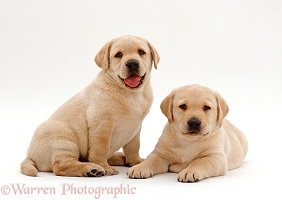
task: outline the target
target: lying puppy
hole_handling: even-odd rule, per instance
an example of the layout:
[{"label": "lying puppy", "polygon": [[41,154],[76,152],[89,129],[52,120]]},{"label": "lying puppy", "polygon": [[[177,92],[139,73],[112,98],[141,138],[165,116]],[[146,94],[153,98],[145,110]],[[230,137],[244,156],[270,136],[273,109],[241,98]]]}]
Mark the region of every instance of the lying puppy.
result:
[{"label": "lying puppy", "polygon": [[[159,56],[156,50],[147,40],[133,36],[124,36],[112,40],[105,44],[98,53],[95,58],[95,62],[102,69],[95,80],[81,92],[76,95],[59,108],[48,120],[39,126],[36,130],[27,153],[27,158],[21,163],[21,173],[31,176],[36,176],[38,171],[47,172],[53,171],[56,175],[65,176],[94,176],[113,175],[119,173],[116,169],[109,165],[136,165],[142,161],[139,155],[141,123],[148,112],[153,100],[151,86],[149,80],[153,63],[156,69],[159,60]],[[122,147],[124,153],[114,153]]]},{"label": "lying puppy", "polygon": [[153,152],[142,163],[130,168],[126,174],[131,178],[147,178],[157,174],[163,173],[168,171],[178,173],[178,181],[183,182],[196,182],[208,177],[224,175],[227,170],[235,169],[240,166],[247,152],[248,146],[247,140],[243,133],[235,127],[228,121],[224,118],[227,114],[229,109],[223,98],[217,93],[205,87],[198,85],[189,85],[174,90],[165,98],[161,104],[161,109],[164,115],[168,118],[168,122],[164,128],[163,132]]}]

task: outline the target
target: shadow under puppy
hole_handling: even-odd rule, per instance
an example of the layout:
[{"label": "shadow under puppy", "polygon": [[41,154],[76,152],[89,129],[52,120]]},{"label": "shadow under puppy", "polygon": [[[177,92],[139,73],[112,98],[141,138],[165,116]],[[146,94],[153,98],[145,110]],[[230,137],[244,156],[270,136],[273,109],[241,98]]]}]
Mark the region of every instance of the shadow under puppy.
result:
[{"label": "shadow under puppy", "polygon": [[[27,153],[27,158],[21,163],[21,173],[31,176],[36,176],[38,171],[47,172],[53,171],[56,175],[67,176],[94,176],[113,175],[119,173],[112,165],[127,165],[132,166],[141,162],[143,160],[139,157],[140,137],[140,132],[143,119],[147,114],[152,103],[153,96],[150,81],[150,75],[153,63],[156,69],[159,59],[159,55],[153,46],[146,40],[142,38],[134,36],[123,36],[114,39],[105,44],[98,53],[95,58],[95,62],[102,69],[94,81],[83,90],[64,104],[45,122],[38,127],[35,132]],[[122,147],[124,153],[114,153]]]},{"label": "shadow under puppy", "polygon": [[162,134],[152,153],[148,156],[146,160],[139,164],[132,167],[127,171],[127,175],[131,178],[146,178],[151,177],[156,174],[164,173],[169,171],[179,173],[177,179],[181,182],[195,182],[210,177],[224,175],[227,170],[235,169],[241,165],[247,152],[248,146],[247,140],[243,133],[234,126],[228,121],[224,119],[229,110],[228,106],[223,98],[217,93],[206,87],[198,85],[188,85],[174,90],[161,102],[161,109],[164,115],[168,118],[168,122],[165,126]]}]

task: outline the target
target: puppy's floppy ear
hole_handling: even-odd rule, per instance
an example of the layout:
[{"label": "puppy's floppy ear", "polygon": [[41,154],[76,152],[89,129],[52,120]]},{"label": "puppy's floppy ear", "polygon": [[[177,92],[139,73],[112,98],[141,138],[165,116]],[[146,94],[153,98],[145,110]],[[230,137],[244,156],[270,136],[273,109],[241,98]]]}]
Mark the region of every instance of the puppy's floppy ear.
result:
[{"label": "puppy's floppy ear", "polygon": [[160,106],[162,112],[168,119],[168,120],[170,124],[173,120],[173,101],[175,94],[173,90],[162,102]]},{"label": "puppy's floppy ear", "polygon": [[106,71],[109,69],[110,65],[110,51],[112,43],[112,41],[110,41],[106,43],[100,50],[95,57],[95,59],[94,59],[97,65]]},{"label": "puppy's floppy ear", "polygon": [[155,69],[157,69],[157,65],[159,62],[160,58],[158,53],[154,47],[148,42],[148,45],[150,49],[151,53],[152,60],[154,64]]},{"label": "puppy's floppy ear", "polygon": [[224,118],[225,118],[229,111],[229,108],[226,102],[219,93],[215,92],[214,93],[216,97],[217,103],[217,120],[220,128],[222,126],[222,122]]}]

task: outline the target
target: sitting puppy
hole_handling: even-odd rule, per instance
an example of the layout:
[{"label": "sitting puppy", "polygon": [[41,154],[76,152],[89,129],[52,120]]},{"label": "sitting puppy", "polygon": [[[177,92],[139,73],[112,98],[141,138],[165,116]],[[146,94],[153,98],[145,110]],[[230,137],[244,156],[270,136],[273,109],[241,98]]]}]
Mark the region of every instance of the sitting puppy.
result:
[{"label": "sitting puppy", "polygon": [[168,171],[178,173],[178,181],[183,182],[195,182],[210,177],[224,175],[227,170],[235,169],[240,166],[247,152],[248,146],[247,140],[243,133],[225,119],[229,109],[223,98],[217,93],[208,88],[198,85],[188,85],[174,90],[165,98],[161,104],[161,109],[164,115],[168,118],[168,122],[164,128],[163,133],[160,138],[153,151],[143,162],[130,168],[126,174],[131,178],[147,178],[157,174],[163,173]]},{"label": "sitting puppy", "polygon": [[[76,95],[59,108],[50,118],[36,129],[27,154],[27,158],[21,163],[21,173],[31,176],[36,176],[38,171],[47,172],[53,171],[56,175],[67,176],[94,176],[113,175],[119,173],[116,169],[109,165],[127,165],[132,166],[141,162],[143,160],[139,157],[140,137],[140,132],[143,119],[149,111],[153,99],[150,81],[150,75],[153,62],[156,69],[159,60],[159,56],[156,50],[147,40],[133,36],[124,36],[112,40],[103,46],[96,56],[95,59],[97,65],[102,68],[96,79],[82,91]],[[122,147],[124,153],[114,153]]]}]

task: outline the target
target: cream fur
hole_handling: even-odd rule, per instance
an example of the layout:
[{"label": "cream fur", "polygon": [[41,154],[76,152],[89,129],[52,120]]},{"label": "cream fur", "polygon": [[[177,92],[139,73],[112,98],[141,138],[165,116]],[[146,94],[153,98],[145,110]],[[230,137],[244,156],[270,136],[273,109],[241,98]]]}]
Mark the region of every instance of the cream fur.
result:
[{"label": "cream fur", "polygon": [[[247,140],[244,134],[224,118],[228,112],[228,106],[222,97],[217,93],[208,88],[198,85],[189,85],[174,90],[163,101],[161,105],[161,109],[164,114],[168,118],[168,122],[165,126],[162,134],[152,153],[148,156],[146,160],[139,164],[130,168],[126,174],[131,178],[146,178],[151,177],[156,174],[164,173],[168,171],[178,173],[178,181],[183,182],[195,182],[210,177],[224,175],[227,170],[235,169],[241,165],[248,149],[248,145]],[[201,127],[199,132],[190,132],[187,121],[192,118],[198,118],[201,122]],[[204,106],[209,106],[205,111]],[[184,104],[187,108],[183,110]]]},{"label": "cream fur", "polygon": [[[95,58],[95,62],[102,69],[94,81],[83,90],[64,104],[45,122],[38,127],[35,132],[27,153],[27,158],[21,163],[21,173],[31,176],[36,176],[38,171],[47,172],[53,171],[56,175],[69,176],[101,176],[105,174],[110,175],[119,173],[115,168],[109,165],[128,165],[132,166],[141,162],[143,160],[139,157],[140,137],[140,132],[143,119],[149,111],[153,99],[151,86],[149,82],[152,64],[156,67],[159,61],[159,56],[156,50],[147,40],[134,36],[123,36],[118,38],[113,39],[103,46]],[[126,64],[129,59],[134,59],[138,61],[139,65],[138,74],[144,77],[142,84],[135,88],[131,88],[125,85],[123,79],[127,78],[131,73]],[[122,147],[124,154],[120,153],[114,153]],[[122,52],[122,57],[115,57],[117,52]],[[144,51],[144,55],[137,52],[141,49]]]}]

